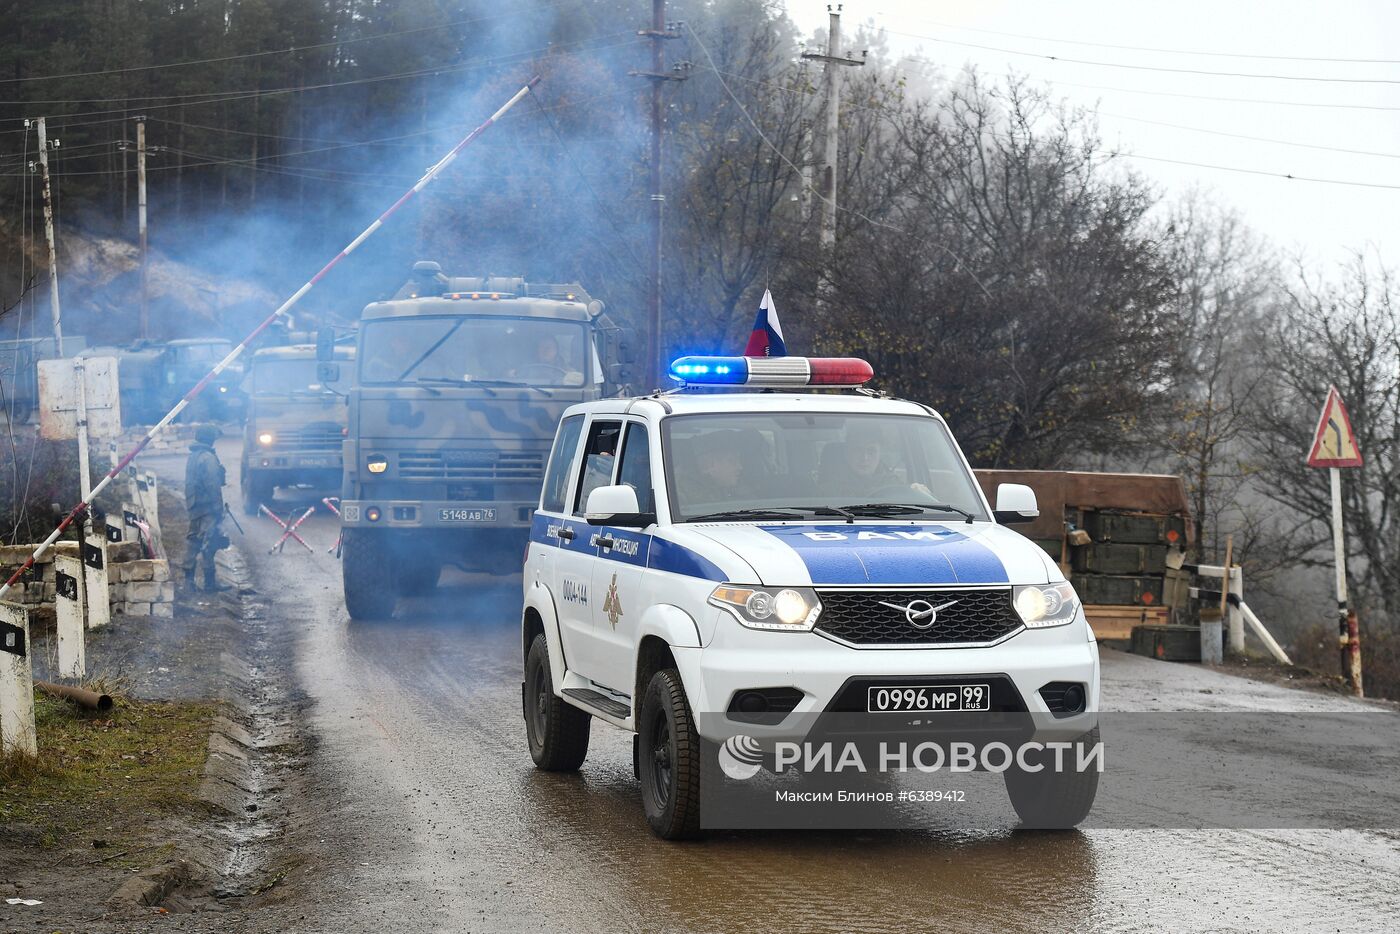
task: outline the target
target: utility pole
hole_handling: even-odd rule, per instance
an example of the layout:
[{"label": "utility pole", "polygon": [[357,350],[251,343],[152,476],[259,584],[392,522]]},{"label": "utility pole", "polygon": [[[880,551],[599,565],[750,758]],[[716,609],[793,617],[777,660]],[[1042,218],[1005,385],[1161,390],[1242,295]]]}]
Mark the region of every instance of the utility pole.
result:
[{"label": "utility pole", "polygon": [[138,213],[140,277],[139,336],[143,340],[149,337],[147,259],[147,196],[146,173],[146,118],[142,115],[134,118],[136,122],[138,200]]},{"label": "utility pole", "polygon": [[[48,157],[48,144],[46,132],[46,118],[40,116],[37,121],[39,156],[42,178],[42,189],[46,239],[49,257],[50,303],[56,355],[61,358],[63,354],[63,344],[59,290],[58,281],[51,187]],[[59,141],[55,141],[56,148]]]},{"label": "utility pole", "polygon": [[663,246],[662,238],[665,196],[662,191],[662,136],[664,129],[663,82],[684,80],[690,66],[689,62],[678,62],[669,73],[665,71],[664,41],[679,38],[678,24],[668,24],[665,19],[665,0],[653,0],[651,28],[639,30],[637,34],[651,41],[651,71],[629,71],[630,76],[647,78],[652,81],[649,185],[652,210],[652,239],[650,279],[648,301],[648,365],[652,368],[651,377],[662,381],[665,368],[662,357],[661,306],[662,296],[661,277]]},{"label": "utility pole", "polygon": [[840,24],[842,5],[837,3],[834,9],[828,4],[829,24],[826,54],[803,52],[801,58],[824,62],[825,108],[825,129],[820,155],[821,172],[818,181],[818,194],[821,200],[820,244],[824,250],[834,248],[837,210],[837,171],[839,144],[840,71],[842,67],[863,66],[864,60],[842,56],[839,48],[841,39]]}]

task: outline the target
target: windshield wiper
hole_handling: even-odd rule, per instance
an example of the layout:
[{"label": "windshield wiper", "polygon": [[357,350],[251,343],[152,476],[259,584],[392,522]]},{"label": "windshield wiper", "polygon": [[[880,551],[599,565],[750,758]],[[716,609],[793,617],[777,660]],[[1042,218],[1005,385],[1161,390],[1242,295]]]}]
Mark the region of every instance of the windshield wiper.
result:
[{"label": "windshield wiper", "polygon": [[854,522],[856,515],[847,508],[826,505],[820,506],[798,506],[784,507],[806,512],[810,512],[819,515],[835,515],[843,518],[849,523]]},{"label": "windshield wiper", "polygon": [[485,380],[471,380],[470,383],[477,385],[487,384],[497,386],[516,388],[527,388],[532,389],[552,398],[554,394],[550,389],[521,381],[497,379],[489,379]]},{"label": "windshield wiper", "polygon": [[[421,384],[434,382],[452,386],[469,387],[477,384],[473,381],[451,377],[442,377],[432,376],[430,377],[420,377],[410,382]],[[488,386],[484,385],[480,387],[489,394],[493,396],[498,395]],[[440,391],[424,386],[436,395],[440,395]]]},{"label": "windshield wiper", "polygon": [[683,521],[692,522],[732,520],[786,520],[802,518],[801,513],[786,509],[769,509],[748,508],[722,511],[687,518]]},{"label": "windshield wiper", "polygon": [[431,386],[422,384],[433,380],[430,378],[419,378],[414,380],[408,381],[408,385],[416,385],[435,396],[440,396],[441,392]]},{"label": "windshield wiper", "polygon": [[414,370],[433,354],[455,334],[468,319],[460,318],[440,338],[431,345],[400,374],[396,381],[402,382]]},{"label": "windshield wiper", "polygon": [[971,524],[975,518],[974,514],[961,508],[946,504],[867,503],[841,507],[850,512],[859,515],[883,516],[898,515],[910,515],[926,511],[934,511],[954,513],[965,518],[966,523]]}]

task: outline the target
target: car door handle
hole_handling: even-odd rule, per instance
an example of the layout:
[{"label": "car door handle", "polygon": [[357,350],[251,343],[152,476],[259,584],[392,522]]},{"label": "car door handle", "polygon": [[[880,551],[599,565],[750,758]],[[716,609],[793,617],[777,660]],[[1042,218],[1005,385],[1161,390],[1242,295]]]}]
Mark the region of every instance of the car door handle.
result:
[{"label": "car door handle", "polygon": [[600,547],[606,549],[611,549],[616,543],[615,539],[609,535],[597,539],[596,544]]},{"label": "car door handle", "polygon": [[572,541],[575,537],[575,532],[570,527],[560,527],[557,533],[558,538],[564,541]]}]

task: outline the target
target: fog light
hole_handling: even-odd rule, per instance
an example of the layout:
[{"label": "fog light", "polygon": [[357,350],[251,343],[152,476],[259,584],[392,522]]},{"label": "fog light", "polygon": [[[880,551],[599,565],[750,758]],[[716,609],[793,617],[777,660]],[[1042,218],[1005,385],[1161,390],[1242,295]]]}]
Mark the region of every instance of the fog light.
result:
[{"label": "fog light", "polygon": [[367,521],[376,522],[381,518],[381,512],[378,507],[371,506],[366,509],[365,514]]},{"label": "fog light", "polygon": [[382,455],[370,455],[367,461],[367,468],[370,473],[375,474],[380,474],[386,471],[388,465],[387,458]]},{"label": "fog light", "polygon": [[1069,687],[1065,690],[1063,697],[1063,704],[1065,712],[1074,713],[1081,712],[1085,706],[1085,694],[1084,690],[1081,686],[1076,684]]},{"label": "fog light", "polygon": [[767,712],[770,706],[767,698],[757,692],[745,692],[738,697],[736,705],[739,711],[749,714],[755,714]]},{"label": "fog light", "polygon": [[273,443],[275,437],[273,433],[264,431],[258,434],[257,437],[259,444],[264,445],[269,445]]}]

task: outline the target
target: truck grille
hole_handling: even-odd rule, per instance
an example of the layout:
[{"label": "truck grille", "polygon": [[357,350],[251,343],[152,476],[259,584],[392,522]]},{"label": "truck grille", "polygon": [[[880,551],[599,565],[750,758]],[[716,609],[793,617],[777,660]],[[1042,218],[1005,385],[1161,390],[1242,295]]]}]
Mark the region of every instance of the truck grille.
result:
[{"label": "truck grille", "polygon": [[[857,646],[973,645],[997,641],[1019,630],[1023,624],[1012,607],[1010,589],[819,590],[822,607],[816,629],[844,642]],[[931,626],[921,629],[912,624],[903,609],[915,601],[923,601],[938,610]]]},{"label": "truck grille", "polygon": [[323,426],[309,425],[294,429],[280,430],[275,431],[275,447],[286,450],[328,452],[340,453],[344,439],[340,425],[329,424]]},{"label": "truck grille", "polygon": [[543,452],[487,451],[460,451],[400,452],[398,456],[399,477],[403,479],[420,480],[477,481],[493,480],[542,482],[545,456]]}]

